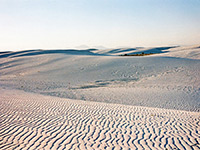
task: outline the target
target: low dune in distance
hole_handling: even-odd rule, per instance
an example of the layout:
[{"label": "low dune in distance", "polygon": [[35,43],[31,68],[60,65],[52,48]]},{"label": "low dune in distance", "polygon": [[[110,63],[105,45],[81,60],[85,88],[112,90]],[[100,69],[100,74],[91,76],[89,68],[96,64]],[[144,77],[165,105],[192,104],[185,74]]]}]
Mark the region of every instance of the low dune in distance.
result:
[{"label": "low dune in distance", "polygon": [[200,149],[200,50],[200,46],[180,47],[182,46],[172,46],[174,47],[134,48],[104,49],[68,50],[27,50],[12,52],[0,52],[0,148],[5,150],[12,149],[87,149]]}]

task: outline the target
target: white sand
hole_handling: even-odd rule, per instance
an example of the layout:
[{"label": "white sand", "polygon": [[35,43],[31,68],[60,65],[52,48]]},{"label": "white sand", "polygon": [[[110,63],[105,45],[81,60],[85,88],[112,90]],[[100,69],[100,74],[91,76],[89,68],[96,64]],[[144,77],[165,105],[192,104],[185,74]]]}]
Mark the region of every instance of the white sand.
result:
[{"label": "white sand", "polygon": [[[168,49],[164,48],[155,48],[134,50],[130,49],[108,50],[106,52],[101,50],[84,50],[86,51],[76,50],[54,50],[45,51],[39,50],[33,50],[14,52],[8,54],[0,55],[0,85],[3,87],[10,87],[31,92],[73,99],[104,102],[130,105],[139,106],[143,106],[182,110],[196,111],[200,111],[200,55],[195,55],[195,59],[187,59],[193,56],[193,52],[200,52],[200,48],[195,48],[191,47],[187,50],[183,47],[171,48],[170,50],[167,46]],[[143,57],[105,56],[109,54],[116,55],[123,53],[131,53],[135,51],[155,52],[160,51],[164,53]],[[184,58],[177,58],[178,51]],[[172,57],[175,52],[176,56]],[[186,55],[190,52],[191,55]],[[165,56],[170,54],[170,57]],[[102,52],[104,54],[99,56]]]},{"label": "white sand", "polygon": [[[67,149],[167,149],[200,149],[200,46],[193,46],[191,47],[172,47],[150,48],[121,49],[93,50],[31,50],[15,52],[0,53],[0,149]],[[140,53],[145,52],[161,53],[143,57],[126,57],[117,55]]]},{"label": "white sand", "polygon": [[86,102],[82,101],[65,99],[28,93],[16,90],[1,89],[0,92],[0,115],[1,122],[0,129],[0,149],[74,149],[129,149],[166,149],[200,149],[200,113],[196,112],[192,112],[172,110],[121,105],[92,102]]}]

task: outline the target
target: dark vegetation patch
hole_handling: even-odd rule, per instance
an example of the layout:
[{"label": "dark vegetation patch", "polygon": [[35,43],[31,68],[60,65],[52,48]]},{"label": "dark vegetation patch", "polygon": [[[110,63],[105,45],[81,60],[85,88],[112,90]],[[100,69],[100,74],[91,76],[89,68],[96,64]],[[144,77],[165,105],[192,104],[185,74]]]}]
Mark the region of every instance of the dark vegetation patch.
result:
[{"label": "dark vegetation patch", "polygon": [[157,54],[159,53],[147,53],[141,52],[143,53],[135,54],[124,54],[119,56],[145,56]]}]

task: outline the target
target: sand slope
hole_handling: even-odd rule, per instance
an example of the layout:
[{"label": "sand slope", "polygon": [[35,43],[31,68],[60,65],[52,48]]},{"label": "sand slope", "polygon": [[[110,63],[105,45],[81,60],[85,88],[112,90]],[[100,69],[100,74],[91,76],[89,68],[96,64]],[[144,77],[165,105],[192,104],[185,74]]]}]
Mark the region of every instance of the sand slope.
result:
[{"label": "sand slope", "polygon": [[[116,49],[100,50],[91,49],[87,50],[32,50],[13,52],[9,52],[0,54],[0,85],[6,87],[10,87],[30,92],[66,98],[93,101],[122,104],[138,106],[143,106],[194,111],[200,111],[200,57],[200,50],[199,46],[194,46],[192,47],[171,47],[149,48]],[[142,57],[130,57],[118,56],[122,54],[138,53],[145,52],[160,53],[158,54]]]},{"label": "sand slope", "polygon": [[[82,50],[29,50],[14,52],[4,52],[0,53],[0,149],[5,150],[17,149],[21,150],[56,149],[62,150],[69,149],[135,149],[188,149],[200,149],[200,46],[182,47],[170,47],[142,48],[110,49],[98,50],[94,49]],[[148,53],[156,53],[156,54],[143,57],[127,57],[118,55],[131,54],[136,54],[141,52]]]},{"label": "sand slope", "polygon": [[196,112],[192,112],[151,108],[101,103],[72,100],[34,94],[26,93],[22,91],[5,89],[0,89],[0,118],[1,122],[0,127],[0,149],[4,150],[15,149],[58,149],[62,150],[67,149],[145,149],[194,149],[196,150],[200,148],[200,113]]}]

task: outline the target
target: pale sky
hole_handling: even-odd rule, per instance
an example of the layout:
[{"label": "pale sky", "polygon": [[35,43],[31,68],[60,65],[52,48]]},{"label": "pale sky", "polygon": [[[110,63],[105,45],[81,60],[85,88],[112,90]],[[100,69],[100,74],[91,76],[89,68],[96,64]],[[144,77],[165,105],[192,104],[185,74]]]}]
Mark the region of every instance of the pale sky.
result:
[{"label": "pale sky", "polygon": [[90,47],[101,46],[109,48],[123,47],[152,46],[185,45],[193,45],[200,44],[200,0],[0,0],[0,51],[8,50],[41,49],[63,49],[80,47],[80,45],[86,45]]}]

